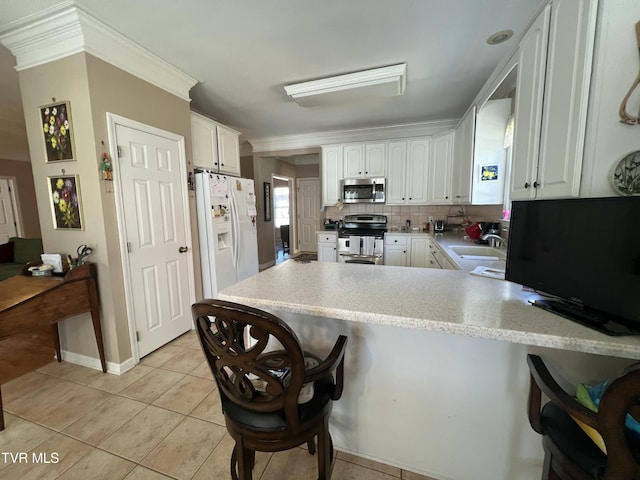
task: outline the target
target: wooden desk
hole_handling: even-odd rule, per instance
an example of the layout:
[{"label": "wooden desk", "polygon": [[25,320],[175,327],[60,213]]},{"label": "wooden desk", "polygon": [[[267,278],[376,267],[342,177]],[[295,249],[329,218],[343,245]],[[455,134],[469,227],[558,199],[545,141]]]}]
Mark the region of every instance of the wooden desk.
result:
[{"label": "wooden desk", "polygon": [[[15,276],[0,282],[0,341],[19,335],[31,330],[52,330],[58,361],[61,361],[61,356],[57,325],[59,321],[87,312],[91,313],[93,326],[103,372],[107,372],[100,318],[96,278],[96,265],[88,263],[70,270],[64,277],[35,277],[24,275]],[[2,399],[0,390],[0,430],[4,430],[4,421],[2,409]]]}]

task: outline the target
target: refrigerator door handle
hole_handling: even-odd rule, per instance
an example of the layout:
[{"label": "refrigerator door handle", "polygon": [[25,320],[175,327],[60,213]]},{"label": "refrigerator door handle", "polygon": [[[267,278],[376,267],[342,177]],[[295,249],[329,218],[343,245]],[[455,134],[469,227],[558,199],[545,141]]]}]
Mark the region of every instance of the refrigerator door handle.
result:
[{"label": "refrigerator door handle", "polygon": [[232,192],[230,196],[231,206],[232,228],[233,243],[232,256],[234,267],[238,267],[239,247],[239,234],[240,230],[239,225],[239,217],[236,200],[234,193]]}]

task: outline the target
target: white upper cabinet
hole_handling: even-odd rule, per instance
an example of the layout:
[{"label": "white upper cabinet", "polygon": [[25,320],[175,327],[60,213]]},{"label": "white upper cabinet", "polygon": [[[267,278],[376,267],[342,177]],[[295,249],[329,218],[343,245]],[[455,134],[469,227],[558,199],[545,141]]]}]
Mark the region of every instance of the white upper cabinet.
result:
[{"label": "white upper cabinet", "polygon": [[428,203],[428,184],[430,149],[430,137],[405,141],[391,142],[387,143],[388,156],[386,190],[386,205],[422,205]]},{"label": "white upper cabinet", "polygon": [[449,133],[433,136],[431,140],[431,159],[430,163],[431,167],[430,173],[429,198],[431,204],[448,204],[452,203],[452,172],[454,137],[454,131]]},{"label": "white upper cabinet", "polygon": [[419,205],[428,203],[428,181],[430,158],[430,138],[425,139],[408,140],[407,163],[406,200],[407,204]]},{"label": "white upper cabinet", "polygon": [[407,141],[388,142],[387,149],[388,155],[385,199],[387,205],[400,205],[405,204],[405,191],[407,164]]},{"label": "white upper cabinet", "polygon": [[217,140],[217,132],[215,123],[199,115],[191,113],[191,128],[193,152],[193,162],[194,166],[206,169],[217,170],[218,161]]},{"label": "white upper cabinet", "polygon": [[536,182],[542,112],[542,105],[544,89],[544,82],[550,12],[551,7],[547,6],[523,37],[519,45],[515,114],[512,174],[511,185],[511,199],[521,199],[535,196],[535,188],[532,183]]},{"label": "white upper cabinet", "polygon": [[591,0],[554,0],[552,6],[543,111],[537,193],[537,198],[547,198],[567,196],[578,197],[579,193],[589,94],[593,57],[598,2]]},{"label": "white upper cabinet", "polygon": [[511,195],[511,199],[550,198],[579,196],[579,191],[588,100],[596,25],[597,3],[591,0],[554,0],[551,6],[547,7],[521,41],[518,66],[518,78],[516,98]]},{"label": "white upper cabinet", "polygon": [[387,160],[386,155],[386,143],[366,143],[368,144],[346,145],[343,147],[344,169],[344,178],[376,178],[385,176]]},{"label": "white upper cabinet", "polygon": [[322,162],[321,166],[322,180],[322,204],[325,206],[333,206],[341,199],[340,182],[342,178],[343,166],[343,149],[341,145],[322,146]]},{"label": "white upper cabinet", "polygon": [[191,116],[192,146],[193,150],[193,163],[194,167],[236,176],[240,176],[239,137],[240,133],[192,111]]},{"label": "white upper cabinet", "polygon": [[217,132],[218,142],[219,172],[240,176],[239,133],[223,125],[217,125]]},{"label": "white upper cabinet", "polygon": [[454,134],[453,163],[452,167],[451,196],[453,203],[470,203],[471,199],[471,184],[473,160],[476,107],[474,105],[465,115],[457,127]]}]

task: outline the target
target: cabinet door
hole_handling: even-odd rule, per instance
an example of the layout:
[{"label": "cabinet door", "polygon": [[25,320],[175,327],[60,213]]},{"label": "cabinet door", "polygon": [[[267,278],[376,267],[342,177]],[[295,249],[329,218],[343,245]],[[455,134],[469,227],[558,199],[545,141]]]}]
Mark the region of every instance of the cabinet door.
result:
[{"label": "cabinet door", "polygon": [[435,136],[431,139],[430,181],[429,190],[430,203],[435,204],[447,204],[452,203],[451,196],[453,149],[453,133],[447,133],[447,134]]},{"label": "cabinet door", "polygon": [[387,168],[385,202],[388,205],[401,205],[406,203],[405,191],[407,155],[407,141],[401,141],[399,142],[390,142],[387,146]]},{"label": "cabinet door", "polygon": [[386,143],[376,143],[374,144],[365,144],[365,162],[364,175],[369,178],[384,178],[386,170]]},{"label": "cabinet door", "polygon": [[226,173],[232,175],[240,176],[239,138],[239,134],[235,131],[218,124],[217,129],[218,150],[219,164],[219,171],[222,173]]},{"label": "cabinet door", "polygon": [[535,189],[534,185],[539,155],[539,143],[541,127],[543,95],[550,14],[550,6],[547,6],[525,34],[519,45],[516,97],[513,154],[511,181],[511,200],[534,198],[535,194]]},{"label": "cabinet door", "polygon": [[454,145],[452,173],[452,187],[451,194],[454,203],[469,203],[471,200],[471,189],[473,157],[474,148],[476,107],[474,105],[462,119],[455,132],[454,139]]},{"label": "cabinet door", "polygon": [[342,145],[322,147],[322,203],[326,206],[333,206],[341,199],[340,186],[340,181],[342,177],[343,164],[342,159]]},{"label": "cabinet door", "polygon": [[318,261],[323,262],[337,262],[337,248],[335,243],[318,243]]},{"label": "cabinet door", "polygon": [[426,138],[418,140],[411,140],[408,142],[407,165],[406,194],[406,204],[428,204],[427,188],[428,182],[430,147],[430,140]]},{"label": "cabinet door", "polygon": [[423,236],[423,238],[411,238],[410,261],[410,266],[413,267],[427,268],[430,266],[429,263],[430,252],[429,248],[431,240]]},{"label": "cabinet door", "polygon": [[401,266],[408,266],[408,260],[407,249],[406,245],[384,245],[384,265]]},{"label": "cabinet door", "polygon": [[204,169],[217,171],[218,167],[217,135],[216,124],[192,113],[191,118],[191,130],[193,154],[193,163],[194,167],[198,167]]},{"label": "cabinet door", "polygon": [[344,174],[344,178],[359,178],[364,176],[364,145],[360,144],[356,145],[345,145],[343,148]]},{"label": "cabinet door", "polygon": [[597,13],[597,2],[585,0],[554,0],[551,15],[544,96],[543,117],[537,180],[536,198],[579,196],[587,112]]}]

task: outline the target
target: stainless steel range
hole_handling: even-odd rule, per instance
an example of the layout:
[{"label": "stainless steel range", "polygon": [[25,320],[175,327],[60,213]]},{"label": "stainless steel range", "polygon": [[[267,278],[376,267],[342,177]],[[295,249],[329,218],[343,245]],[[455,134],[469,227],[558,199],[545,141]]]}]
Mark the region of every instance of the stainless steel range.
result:
[{"label": "stainless steel range", "polygon": [[338,260],[342,263],[383,264],[383,236],[387,229],[387,217],[383,215],[348,215],[344,217],[343,227],[339,230],[338,249]]}]

